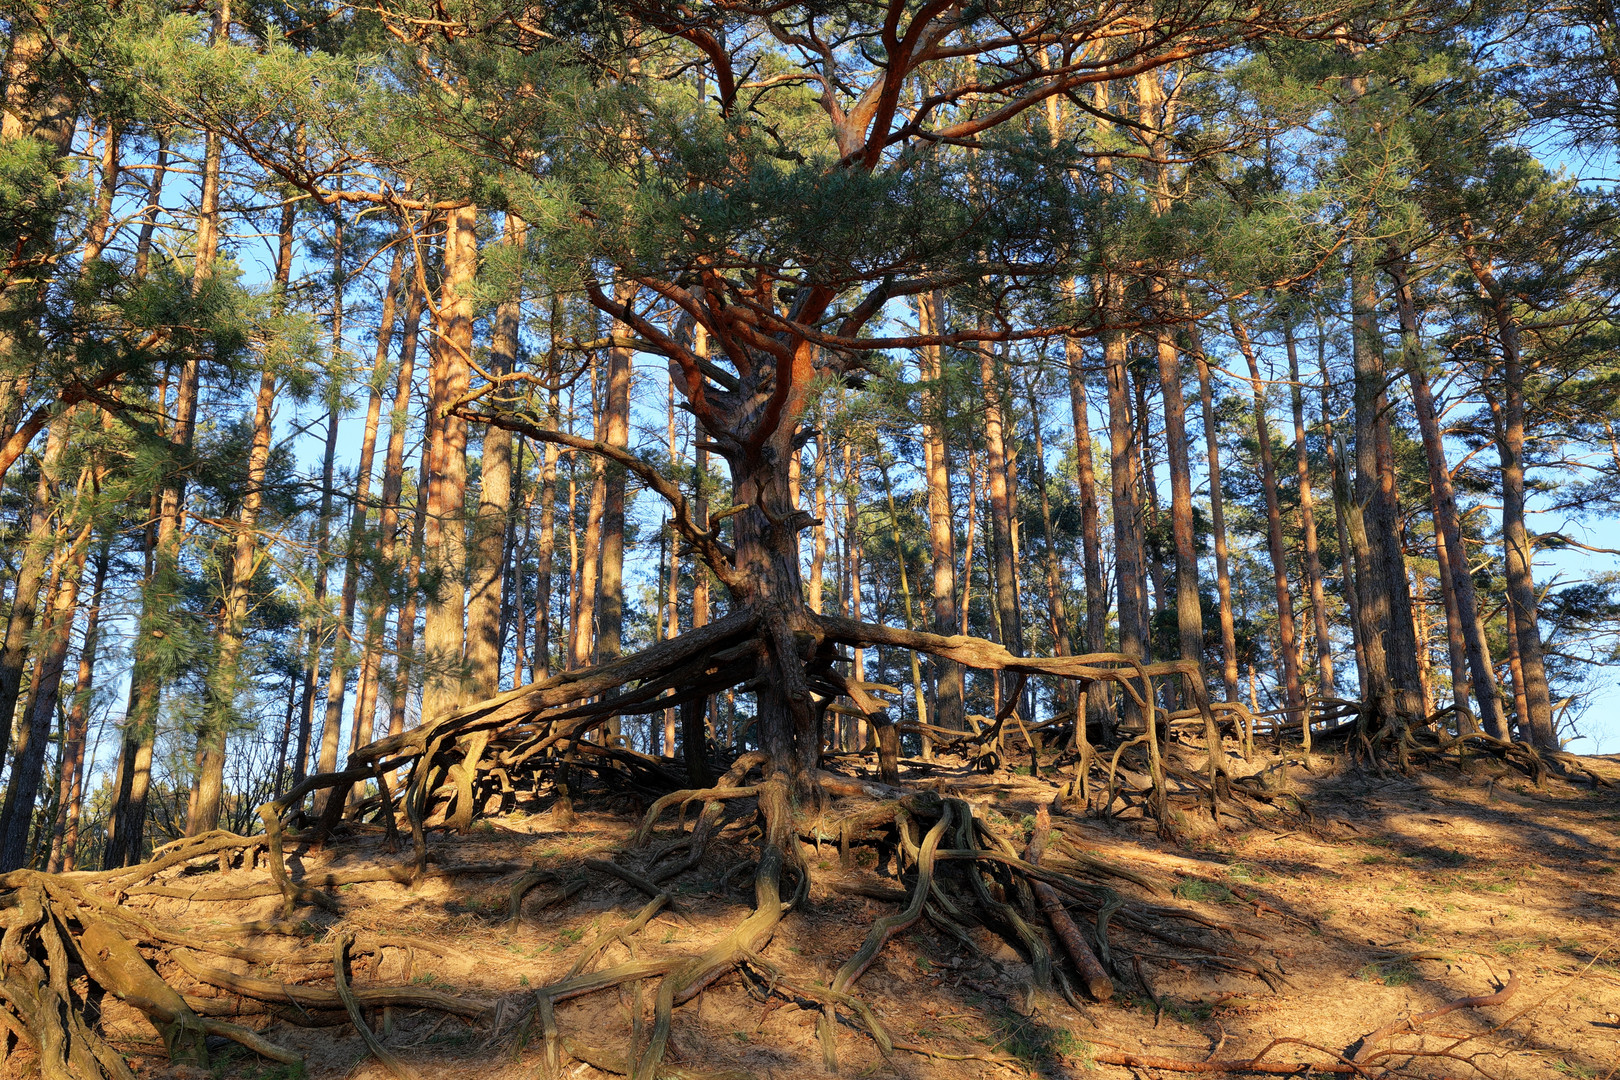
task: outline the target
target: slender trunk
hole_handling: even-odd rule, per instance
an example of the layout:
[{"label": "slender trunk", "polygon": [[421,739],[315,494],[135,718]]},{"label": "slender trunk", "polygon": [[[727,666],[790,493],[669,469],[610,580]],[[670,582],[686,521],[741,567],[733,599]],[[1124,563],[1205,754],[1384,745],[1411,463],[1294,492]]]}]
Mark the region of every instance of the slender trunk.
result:
[{"label": "slender trunk", "polygon": [[[477,701],[499,694],[502,644],[500,629],[506,550],[512,515],[512,473],[513,439],[511,433],[491,426],[484,431],[480,488],[471,541],[471,592],[467,614],[467,655],[470,678],[469,694]],[[521,284],[497,306],[490,348],[489,372],[497,378],[512,371],[516,363],[522,307]],[[526,243],[526,222],[509,212],[505,219],[504,244],[521,255]]]},{"label": "slender trunk", "polygon": [[85,267],[99,259],[107,244],[113,206],[120,178],[119,142],[121,135],[121,125],[116,119],[108,123],[103,134],[98,192],[87,229],[82,261]]},{"label": "slender trunk", "polygon": [[[338,617],[331,629],[331,650],[321,742],[317,753],[316,772],[335,772],[352,623],[357,568],[355,556],[358,539],[354,518],[357,514],[362,527],[365,519],[364,502],[356,500],[346,545],[345,574],[340,596]],[[323,462],[322,536],[317,552],[321,604],[319,617],[324,621],[327,615],[324,602],[330,568],[330,555],[327,543],[334,491],[335,455],[343,386],[336,372],[343,347],[344,297],[343,251],[344,229],[341,221],[335,231],[334,286],[331,335],[334,376],[330,389],[327,450]],[[307,666],[309,699],[305,710],[313,736],[315,693],[319,678],[320,636]],[[367,446],[366,481],[369,485],[370,453],[375,444],[376,419],[380,411],[380,398],[374,377],[369,397],[367,427],[371,437]],[[316,806],[324,808],[332,789],[324,789],[316,797]]]},{"label": "slender trunk", "polygon": [[467,480],[467,421],[454,412],[469,389],[473,345],[474,283],[478,260],[476,229],[478,209],[468,206],[447,212],[437,338],[432,354],[432,403],[438,434],[429,483],[428,511],[424,536],[424,562],[431,584],[423,635],[426,664],[422,710],[424,720],[433,720],[461,706],[466,686],[464,656],[466,604],[467,532],[465,516]]},{"label": "slender trunk", "polygon": [[[1367,543],[1364,555],[1358,544],[1357,568],[1364,650],[1372,683],[1389,686],[1396,714],[1383,716],[1382,694],[1375,694],[1371,703],[1381,725],[1421,720],[1409,594],[1400,537],[1399,517],[1389,445],[1389,406],[1385,391],[1386,372],[1383,346],[1377,321],[1377,293],[1365,253],[1357,251],[1351,260],[1351,293],[1355,379],[1355,507],[1362,517]],[[1369,647],[1373,637],[1380,639],[1380,649]]]},{"label": "slender trunk", "polygon": [[1524,705],[1520,715],[1521,735],[1542,749],[1557,750],[1560,746],[1553,721],[1551,699],[1538,623],[1537,602],[1533,578],[1533,548],[1526,522],[1525,409],[1525,374],[1519,328],[1509,297],[1486,260],[1475,251],[1470,222],[1463,220],[1464,256],[1479,286],[1496,329],[1502,357],[1502,399],[1492,401],[1503,490],[1502,528],[1508,604],[1519,663],[1515,675],[1516,692],[1522,692]]},{"label": "slender trunk", "polygon": [[44,582],[54,539],[52,513],[54,505],[52,476],[66,446],[70,417],[64,413],[51,426],[30,512],[28,530],[19,564],[6,631],[4,649],[0,653],[0,760],[3,760],[9,746],[38,610],[39,592]]},{"label": "slender trunk", "polygon": [[[418,472],[417,496],[407,559],[404,600],[397,618],[396,631],[396,668],[390,707],[389,736],[397,735],[404,730],[408,695],[416,665],[416,628],[422,566],[425,552],[425,533],[427,518],[426,498],[429,485],[430,462],[428,448],[424,446]],[[427,443],[431,443],[435,427],[430,416]]]},{"label": "slender trunk", "polygon": [[29,842],[37,798],[45,769],[45,756],[58,706],[60,682],[71,643],[71,630],[78,606],[78,593],[94,525],[87,520],[71,543],[60,552],[52,572],[53,582],[44,622],[39,637],[31,695],[25,722],[19,730],[12,763],[11,777],[0,814],[0,873],[23,867],[29,860]]},{"label": "slender trunk", "polygon": [[340,417],[335,398],[328,412],[326,437],[322,462],[322,497],[316,524],[312,597],[313,619],[307,633],[305,661],[299,711],[295,783],[304,777],[309,766],[316,692],[321,669],[321,656],[326,635],[326,604],[330,563],[329,541],[334,487],[336,448]]},{"label": "slender trunk", "polygon": [[1195,348],[1205,438],[1210,489],[1211,527],[1216,566],[1216,577],[1223,664],[1222,676],[1226,702],[1240,701],[1239,674],[1229,563],[1229,549],[1224,514],[1224,494],[1222,486],[1218,431],[1215,423],[1211,372],[1202,346]]},{"label": "slender trunk", "polygon": [[962,561],[961,592],[959,605],[960,619],[959,625],[965,630],[970,629],[971,591],[979,497],[979,456],[970,448],[968,452],[968,464],[969,484],[968,501],[964,516],[965,520],[964,553]]},{"label": "slender trunk", "polygon": [[[557,468],[560,448],[555,443],[547,443],[542,452],[540,471],[540,524],[537,551],[537,573],[534,635],[531,680],[537,682],[549,676],[552,663],[552,607],[554,583],[554,570]],[[557,387],[559,372],[554,352],[549,362],[547,375],[550,382],[547,411],[548,422],[554,427],[560,423],[560,395]]]},{"label": "slender trunk", "polygon": [[1336,689],[1327,615],[1309,460],[1302,386],[1292,319],[1288,318],[1283,327],[1289,368],[1301,520],[1305,553],[1305,567],[1313,614],[1315,644],[1320,694],[1335,695]]},{"label": "slender trunk", "polygon": [[813,470],[815,523],[812,533],[812,555],[809,581],[807,586],[809,606],[814,613],[821,614],[824,602],[824,578],[828,549],[828,531],[825,520],[828,512],[827,493],[827,435],[824,431],[819,433],[816,442],[817,451]]},{"label": "slender trunk", "polygon": [[100,614],[111,557],[110,541],[104,539],[98,547],[95,564],[92,598],[87,612],[73,697],[67,720],[59,793],[61,830],[56,835],[47,868],[49,872],[73,871],[76,867],[83,799],[83,784],[85,773],[85,747],[99,636]]},{"label": "slender trunk", "polygon": [[1454,670],[1454,689],[1460,701],[1466,701],[1470,686],[1477,703],[1479,719],[1486,733],[1498,738],[1508,738],[1486,632],[1460,527],[1460,515],[1444,448],[1437,409],[1425,368],[1417,314],[1404,264],[1391,263],[1390,272],[1396,286],[1397,308],[1401,321],[1405,360],[1414,407],[1426,455],[1437,538],[1437,556],[1441,564],[1441,587],[1448,603],[1448,640],[1453,609],[1466,660],[1466,673],[1460,682]]},{"label": "slender trunk", "polygon": [[1514,606],[1510,601],[1503,606],[1506,617],[1509,652],[1509,669],[1515,706],[1515,725],[1520,741],[1530,742],[1529,706],[1519,642],[1517,620]]},{"label": "slender trunk", "polygon": [[1152,588],[1153,607],[1148,624],[1149,650],[1152,650],[1152,628],[1157,613],[1170,611],[1164,556],[1162,524],[1152,432],[1152,415],[1147,401],[1148,380],[1143,373],[1133,372],[1135,399],[1136,444],[1140,452],[1139,477],[1142,488],[1145,554],[1149,581]]},{"label": "slender trunk", "polygon": [[[1054,541],[1053,521],[1044,458],[1044,443],[1040,414],[1040,404],[1031,384],[1028,395],[1033,429],[1035,482],[1039,490],[1043,546],[1045,550],[1045,563],[1049,624],[1056,654],[1062,656],[1073,655],[1062,588],[1063,572]],[[1066,693],[1070,688],[1064,683]]]},{"label": "slender trunk", "polygon": [[1356,554],[1350,537],[1349,524],[1350,506],[1347,462],[1334,429],[1331,401],[1331,384],[1326,354],[1326,333],[1320,309],[1314,312],[1316,327],[1317,363],[1320,378],[1321,418],[1334,506],[1336,538],[1338,546],[1341,575],[1341,591],[1346,603],[1353,632],[1353,650],[1356,662],[1358,694],[1364,701],[1370,693],[1361,629],[1359,596],[1356,587],[1354,570]]},{"label": "slender trunk", "polygon": [[[592,455],[592,481],[578,570],[575,603],[576,610],[569,667],[576,669],[591,665],[593,658],[593,639],[595,635],[600,585],[601,551],[608,485],[605,459]],[[607,393],[601,371],[598,367],[593,372],[593,427],[596,438],[605,438],[605,397]]]},{"label": "slender trunk", "polygon": [[198,733],[197,759],[199,779],[195,804],[187,824],[187,835],[194,835],[217,828],[222,805],[226,738],[236,719],[235,705],[241,682],[241,654],[254,577],[259,566],[257,520],[262,506],[264,482],[270,454],[276,385],[275,374],[267,367],[263,370],[255,402],[254,421],[240,512],[234,530],[229,586],[222,607],[219,644],[207,696],[207,716]]},{"label": "slender trunk", "polygon": [[[386,376],[398,298],[404,272],[403,245],[398,243],[383,297],[359,456],[356,467],[356,485],[346,541],[345,566],[339,613],[328,677],[319,762],[320,772],[335,772],[341,741],[341,726],[348,674],[354,660],[353,629],[361,576],[372,541],[368,533],[372,468],[380,423],[383,385]],[[358,700],[351,737],[351,748],[358,747],[360,716]],[[318,803],[324,808],[327,798],[323,794]]]},{"label": "slender trunk", "polygon": [[1456,714],[1459,733],[1480,730],[1469,711],[1468,702],[1473,693],[1463,629],[1452,580],[1452,572],[1440,523],[1436,516],[1435,525],[1435,548],[1439,585],[1445,613],[1448,653],[1452,678],[1453,703]]},{"label": "slender trunk", "polygon": [[[1118,330],[1104,333],[1103,342],[1109,409],[1111,493],[1115,536],[1119,651],[1138,660],[1147,660],[1148,601],[1145,588],[1146,570],[1143,546],[1140,459],[1135,443],[1135,426],[1132,418],[1126,336]],[[1103,287],[1113,304],[1110,312],[1123,310],[1123,283],[1110,279]],[[1127,699],[1126,709],[1133,718],[1136,714],[1135,705]]]},{"label": "slender trunk", "polygon": [[[596,657],[598,662],[612,662],[622,655],[627,472],[621,466],[607,461],[601,471],[603,489],[600,550],[601,565],[598,585],[597,618],[598,627]],[[632,350],[627,346],[615,346],[609,349],[603,412],[602,438],[609,446],[628,449]],[[616,299],[628,306],[635,297],[635,285],[622,282],[616,289]],[[608,730],[614,734],[619,733],[619,720],[609,721]],[[629,327],[615,323],[615,331],[630,336]]]},{"label": "slender trunk", "polygon": [[1305,714],[1300,679],[1292,598],[1287,581],[1286,555],[1267,412],[1265,388],[1259,369],[1256,355],[1247,331],[1234,312],[1231,316],[1232,330],[1249,369],[1254,403],[1254,419],[1267,513],[1269,554],[1273,566],[1286,708],[1296,723],[1303,723]]},{"label": "slender trunk", "polygon": [[[925,387],[922,405],[925,467],[928,502],[934,633],[948,636],[958,633],[956,594],[953,508],[950,489],[951,477],[950,450],[946,424],[952,408],[939,345],[929,345],[919,352],[919,375]],[[965,730],[963,667],[949,659],[934,659],[936,678],[934,724],[952,730]],[[943,332],[943,293],[936,289],[918,298],[919,332],[925,336]],[[818,455],[817,467],[818,501],[819,508],[824,467]]]},{"label": "slender trunk", "polygon": [[132,270],[135,281],[143,281],[147,275],[151,250],[158,217],[162,211],[161,194],[169,163],[169,129],[163,128],[157,134],[157,146],[151,174],[148,181],[148,199],[143,212],[137,238]]},{"label": "slender trunk", "polygon": [[[1104,652],[1108,605],[1108,599],[1102,571],[1100,519],[1087,397],[1083,350],[1078,339],[1066,336],[1064,341],[1075,443],[1077,481],[1080,502],[1083,573],[1086,597],[1085,652]],[[1067,287],[1072,293],[1074,285],[1071,279]]]},{"label": "slender trunk", "polygon": [[424,293],[413,273],[408,289],[394,399],[389,417],[389,436],[385,453],[379,512],[376,570],[367,614],[366,633],[356,698],[353,749],[372,741],[388,610],[401,576],[397,558],[404,471],[404,446],[410,419],[410,401]]},{"label": "slender trunk", "polygon": [[[909,631],[915,629],[915,615],[906,557],[893,491],[893,487],[881,447],[876,447],[875,452],[889,513],[892,537],[895,547],[906,627]],[[929,719],[917,651],[909,650],[912,683],[918,723],[927,724]],[[932,739],[924,732],[921,743],[924,759],[932,759]]]},{"label": "slender trunk", "polygon": [[[861,579],[862,545],[859,527],[859,496],[860,488],[859,467],[854,455],[852,443],[846,441],[844,446],[843,465],[846,492],[845,513],[845,545],[848,562],[848,617],[856,621],[862,619],[862,583]],[[858,681],[866,679],[864,649],[858,647],[852,650],[851,677]],[[858,718],[856,728],[856,745],[865,748],[869,742],[867,720]]]},{"label": "slender trunk", "polygon": [[1427,599],[1421,591],[1422,576],[1414,571],[1411,590],[1413,598],[1413,632],[1417,647],[1418,670],[1425,717],[1432,716],[1435,710],[1435,698],[1431,674],[1432,662],[1430,651],[1430,622],[1427,606]]},{"label": "slender trunk", "polygon": [[[1176,558],[1176,605],[1180,659],[1202,665],[1203,631],[1192,498],[1192,480],[1186,432],[1180,354],[1168,326],[1156,330],[1156,347],[1161,388],[1172,498],[1171,507],[1172,536]],[[1182,705],[1191,707],[1192,702],[1184,700]]]},{"label": "slender trunk", "polygon": [[980,354],[980,369],[983,410],[983,428],[987,459],[988,505],[991,517],[991,546],[995,576],[995,600],[1002,644],[1015,655],[1023,655],[1023,641],[1016,585],[1016,560],[1013,549],[1012,523],[1000,378],[991,348],[984,348]]}]

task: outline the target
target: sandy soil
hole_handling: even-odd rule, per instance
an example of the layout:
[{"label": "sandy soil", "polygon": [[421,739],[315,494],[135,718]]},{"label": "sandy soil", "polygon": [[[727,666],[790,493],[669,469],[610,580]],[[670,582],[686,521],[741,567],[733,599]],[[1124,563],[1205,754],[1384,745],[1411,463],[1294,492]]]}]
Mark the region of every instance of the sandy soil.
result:
[{"label": "sandy soil", "polygon": [[[1273,975],[1269,982],[1238,971],[1212,969],[1195,953],[1131,938],[1141,966],[1108,1003],[1073,1003],[1032,990],[1028,958],[985,929],[973,930],[978,954],[924,922],[893,941],[856,987],[897,1039],[942,1057],[899,1051],[885,1059],[867,1033],[846,1025],[837,1036],[841,1075],[852,1077],[1166,1077],[1174,1072],[1096,1063],[1111,1050],[1191,1061],[1245,1059],[1281,1036],[1302,1041],[1273,1049],[1269,1060],[1322,1062],[1353,1055],[1370,1032],[1456,999],[1491,994],[1513,976],[1518,989],[1503,1005],[1461,1009],[1377,1045],[1404,1051],[1367,1067],[1415,1077],[1620,1078],[1620,878],[1617,873],[1620,791],[1549,781],[1542,790],[1498,766],[1449,767],[1407,778],[1343,769],[1318,757],[1314,773],[1289,763],[1287,773],[1311,814],[1286,809],[1212,825],[1189,814],[1182,842],[1163,843],[1141,822],[1057,814],[1053,824],[1081,848],[1147,876],[1163,895],[1115,880],[1124,903],[1169,906],[1241,931],[1234,936],[1195,925],[1203,940]],[[389,881],[334,887],[348,929],[420,939],[354,959],[354,985],[429,985],[494,1006],[494,1019],[475,1023],[431,1011],[373,1014],[372,1027],[426,1079],[537,1077],[542,1054],[529,989],[566,976],[583,944],[632,917],[646,898],[618,879],[581,868],[587,856],[638,863],[626,846],[636,815],[585,810],[564,830],[545,812],[483,819],[467,837],[431,836],[439,863],[511,862],[507,874],[430,878],[414,891]],[[814,1013],[729,974],[675,1014],[668,1075],[790,1078],[823,1075]],[[840,891],[839,883],[896,884],[866,851],[842,870],[836,846],[806,847],[815,882],[810,906],[786,917],[762,957],[797,978],[825,982],[894,903]],[[746,874],[723,880],[747,856],[752,802],[739,799],[701,866],[671,883],[676,901],[635,936],[608,946],[596,964],[690,953],[715,940],[751,910]],[[657,980],[559,1003],[555,1017],[563,1036],[623,1055],[650,1018]],[[245,1017],[271,1039],[306,1053],[310,1080],[389,1077],[339,1015],[316,1029]],[[1004,774],[995,779],[944,778],[1022,845],[1029,816],[1056,791],[1046,782]],[[216,903],[137,894],[125,902],[165,923],[197,931],[279,916],[279,897]],[[109,1000],[103,1023],[143,1076],[208,1075],[169,1067],[153,1029],[137,1013]],[[309,908],[306,940],[272,939],[308,964],[275,968],[282,980],[331,986],[330,946],[320,944],[335,916]],[[292,857],[293,874],[396,862],[373,832]],[[267,1079],[299,1075],[221,1044],[213,1076]],[[209,888],[265,881],[264,870],[198,867],[161,881]],[[505,921],[511,883],[531,863],[563,877],[530,893],[517,922]],[[159,970],[188,994],[229,998],[160,961]],[[198,954],[203,963],[244,973],[269,973],[248,960]],[[582,1080],[613,1075],[575,1061],[561,1075]],[[26,1051],[0,1069],[29,1076]],[[1451,1045],[1453,1057],[1423,1057]]]}]

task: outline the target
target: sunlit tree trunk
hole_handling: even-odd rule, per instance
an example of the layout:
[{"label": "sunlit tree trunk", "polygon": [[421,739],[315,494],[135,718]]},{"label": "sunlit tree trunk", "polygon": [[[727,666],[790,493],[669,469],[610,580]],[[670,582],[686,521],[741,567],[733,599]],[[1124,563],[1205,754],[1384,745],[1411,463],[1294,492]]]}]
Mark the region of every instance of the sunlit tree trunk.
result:
[{"label": "sunlit tree trunk", "polygon": [[[127,865],[140,861],[143,849],[157,713],[164,680],[157,643],[151,632],[164,618],[179,590],[182,520],[188,480],[184,462],[190,454],[196,426],[201,358],[194,350],[180,362],[173,421],[168,433],[169,469],[159,492],[153,573],[143,603],[126,715],[126,761],[111,813],[105,867]],[[198,207],[191,288],[194,294],[201,294],[212,279],[220,235],[220,179],[223,137],[211,132],[206,137],[201,189]],[[219,0],[212,15],[211,42],[216,49],[226,46],[231,17],[228,0]]]},{"label": "sunlit tree trunk", "polygon": [[[593,662],[597,623],[604,516],[607,498],[606,461],[593,455],[591,459],[592,479],[584,529],[580,543],[581,551],[578,562],[569,668],[586,667]],[[597,438],[605,440],[606,401],[608,393],[606,372],[593,361],[592,382],[593,429]]]},{"label": "sunlit tree trunk", "polygon": [[374,728],[388,610],[403,572],[398,559],[401,502],[403,489],[405,440],[410,421],[411,392],[424,298],[423,288],[413,272],[408,286],[394,398],[389,416],[389,436],[385,451],[379,506],[376,568],[366,619],[366,632],[356,697],[354,727],[351,750],[370,743]]},{"label": "sunlit tree trunk", "polygon": [[[609,662],[621,656],[623,629],[623,581],[625,550],[626,471],[616,464],[608,463],[602,471],[603,495],[601,514],[600,575],[598,586],[596,659],[600,662]],[[609,349],[603,410],[602,437],[608,446],[628,448],[631,384],[631,348],[627,345],[616,345]],[[636,294],[633,283],[619,286],[616,297],[621,303],[629,304]],[[615,331],[629,337],[630,331],[627,326],[615,323]],[[617,719],[610,722],[610,730],[618,733]]]},{"label": "sunlit tree trunk", "polygon": [[[925,481],[928,499],[930,553],[932,561],[933,632],[948,636],[958,633],[955,572],[954,525],[951,491],[951,466],[947,423],[952,409],[939,345],[931,345],[919,351],[919,376],[924,385],[922,406]],[[964,730],[964,679],[961,665],[949,659],[934,659],[936,681],[934,722],[942,728]],[[941,332],[943,324],[943,293],[938,289],[918,296],[919,332],[925,335]],[[824,468],[818,456],[818,486]]]},{"label": "sunlit tree trunk", "polygon": [[1022,630],[1015,579],[1017,573],[1012,531],[1013,514],[1010,500],[1001,384],[992,348],[985,347],[980,350],[980,371],[982,398],[983,434],[986,453],[988,504],[991,520],[990,550],[993,558],[995,598],[1002,644],[1016,655],[1023,655]]},{"label": "sunlit tree trunk", "polygon": [[447,212],[441,290],[435,346],[432,350],[431,409],[436,415],[438,434],[430,479],[424,539],[424,564],[430,585],[423,635],[425,669],[422,712],[425,721],[459,708],[466,688],[464,656],[466,603],[467,533],[465,517],[467,480],[467,421],[453,411],[469,389],[473,343],[474,281],[477,269],[477,209],[469,206]]},{"label": "sunlit tree trunk", "polygon": [[[557,483],[557,468],[560,448],[554,443],[547,443],[541,452],[540,475],[540,523],[537,544],[537,573],[533,654],[531,660],[531,680],[537,682],[549,676],[551,671],[553,642],[552,627]],[[554,428],[560,423],[560,396],[558,388],[558,366],[554,352],[548,363],[547,375],[550,385],[548,392],[547,419]]]}]

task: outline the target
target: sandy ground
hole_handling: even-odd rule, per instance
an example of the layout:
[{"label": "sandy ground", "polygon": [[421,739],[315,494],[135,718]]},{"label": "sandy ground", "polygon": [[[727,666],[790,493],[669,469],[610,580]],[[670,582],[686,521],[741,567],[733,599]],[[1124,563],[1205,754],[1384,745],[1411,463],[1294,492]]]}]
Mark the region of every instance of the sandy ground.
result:
[{"label": "sandy ground", "polygon": [[[1168,944],[1130,939],[1141,960],[1140,979],[1122,980],[1112,1001],[1081,1006],[1032,990],[1027,958],[985,929],[973,930],[978,954],[924,922],[894,940],[856,986],[896,1039],[935,1053],[882,1055],[868,1034],[846,1025],[837,1036],[841,1075],[852,1077],[1169,1077],[1175,1072],[1095,1063],[1109,1049],[1189,1061],[1246,1059],[1279,1037],[1301,1040],[1272,1050],[1274,1061],[1323,1061],[1354,1053],[1369,1032],[1460,998],[1491,994],[1514,976],[1518,990],[1502,1005],[1460,1009],[1378,1044],[1404,1051],[1377,1063],[1411,1077],[1620,1078],[1620,883],[1616,860],[1620,790],[1549,782],[1542,790],[1496,765],[1444,768],[1407,778],[1343,769],[1318,757],[1314,773],[1291,763],[1287,772],[1309,810],[1186,822],[1187,840],[1162,842],[1141,822],[1058,814],[1053,823],[1081,847],[1148,876],[1164,896],[1113,880],[1125,902],[1170,906],[1245,931],[1233,937],[1195,926],[1204,939],[1277,975],[1270,981],[1208,965]],[[516,923],[505,921],[509,890],[518,873],[430,878],[415,890],[387,881],[333,888],[348,929],[423,939],[423,947],[387,947],[353,961],[354,985],[427,985],[497,1006],[494,1023],[397,1009],[371,1016],[373,1028],[426,1079],[539,1077],[541,1039],[529,1013],[533,988],[565,976],[584,943],[631,917],[646,899],[623,881],[581,869],[583,857],[638,858],[625,848],[636,817],[628,812],[584,811],[564,830],[546,813],[512,813],[479,822],[467,837],[431,836],[440,863],[509,862],[556,870],[564,879],[531,892]],[[789,1078],[824,1075],[813,1012],[766,994],[733,973],[675,1013],[668,1075]],[[738,800],[701,866],[671,883],[676,902],[633,938],[607,947],[597,966],[699,950],[744,918],[753,903],[745,875],[722,879],[747,858],[752,802]],[[886,883],[869,852],[842,871],[836,847],[805,847],[816,880],[809,908],[787,915],[762,957],[797,978],[826,982],[894,903],[838,891],[838,882]],[[657,980],[559,1003],[555,1018],[563,1036],[623,1055],[650,1017]],[[265,1036],[306,1053],[310,1080],[389,1077],[339,1016],[314,1029],[269,1022]],[[165,923],[198,931],[279,916],[279,897],[213,903],[138,895],[126,902]],[[1012,835],[1055,789],[1041,780],[1007,776],[946,781]],[[143,1076],[208,1075],[169,1067],[153,1029],[129,1009],[108,1001],[103,1023]],[[294,873],[396,862],[369,833],[291,858]],[[213,1076],[267,1079],[300,1075],[221,1044]],[[279,979],[331,986],[330,949],[312,935],[301,967],[278,966]],[[194,871],[164,880],[210,888],[265,880],[264,870]],[[220,995],[164,961],[158,969],[187,994]],[[198,955],[205,963],[243,973],[269,974],[247,960]],[[560,1074],[582,1080],[613,1075],[576,1061]],[[307,931],[318,936],[336,919],[310,908]],[[31,1075],[25,1051],[5,1066],[14,1077]],[[1453,1057],[1423,1056],[1450,1046]]]}]

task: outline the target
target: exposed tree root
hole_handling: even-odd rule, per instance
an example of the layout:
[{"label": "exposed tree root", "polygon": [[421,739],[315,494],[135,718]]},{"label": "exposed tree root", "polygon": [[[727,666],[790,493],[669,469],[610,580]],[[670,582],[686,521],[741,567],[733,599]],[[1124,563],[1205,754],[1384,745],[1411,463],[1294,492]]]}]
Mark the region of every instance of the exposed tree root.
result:
[{"label": "exposed tree root", "polygon": [[[1076,986],[1098,1001],[1134,984],[1153,995],[1147,972],[1155,965],[1212,967],[1279,986],[1281,971],[1236,943],[1265,935],[1179,905],[1130,898],[1104,882],[1126,882],[1162,899],[1165,887],[1149,876],[1088,851],[1080,834],[1040,810],[1030,835],[1009,836],[940,781],[936,792],[901,787],[900,732],[871,687],[837,672],[838,647],[881,644],[931,653],[978,669],[1069,680],[1083,691],[1116,693],[1142,724],[1111,747],[1093,747],[1079,709],[1032,729],[1016,714],[1017,694],[973,733],[925,729],[938,740],[932,770],[953,759],[963,774],[1029,759],[1033,770],[1074,767],[1059,799],[1100,817],[1138,811],[1169,832],[1181,811],[1244,812],[1278,794],[1234,775],[1220,729],[1229,725],[1248,754],[1260,722],[1244,708],[1209,704],[1195,665],[1142,663],[1118,654],[1026,659],[982,639],[933,635],[808,614],[742,611],[611,664],[555,676],[360,748],[343,771],[313,776],[259,810],[266,832],[247,838],[217,831],[164,846],[140,866],[58,876],[22,871],[0,877],[0,1026],[34,1046],[44,1077],[121,1078],[130,1070],[86,1017],[90,994],[109,992],[151,1018],[174,1061],[207,1064],[206,1035],[222,1035],[279,1062],[297,1058],[258,1035],[216,1017],[259,1011],[309,1025],[349,1020],[377,1059],[404,1080],[414,1071],[366,1027],[363,1009],[425,1009],[490,1026],[490,1043],[511,1038],[512,1013],[541,1034],[542,1076],[559,1076],[568,1057],[635,1079],[722,1080],[667,1059],[676,1009],[731,972],[816,1013],[824,1066],[836,1070],[841,1030],[861,1032],[882,1050],[1009,1064],[1002,1054],[954,1054],[896,1041],[857,992],[858,981],[897,935],[925,921],[972,952],[976,927],[995,931],[1028,961],[1039,993]],[[576,769],[651,801],[627,849],[582,862],[647,897],[633,917],[598,930],[560,980],[494,1006],[420,986],[351,986],[348,957],[393,947],[436,949],[429,943],[338,930],[327,953],[274,940],[304,933],[293,913],[312,907],[342,917],[332,886],[384,880],[415,888],[427,877],[519,874],[506,892],[505,919],[517,922],[533,889],[549,884],[548,904],[571,897],[588,879],[523,862],[430,864],[427,831],[467,829],[481,810],[551,786],[563,814],[578,791]],[[875,726],[879,782],[802,766],[772,774],[765,753],[742,754],[711,786],[695,786],[673,763],[585,737],[614,716],[648,713],[780,676],[788,664],[819,716],[840,695]],[[830,887],[900,906],[877,920],[826,985],[762,958],[781,921],[811,894],[804,845],[837,844],[840,872]],[[749,848],[719,879],[718,890],[745,874],[753,878],[753,909],[720,938],[688,956],[636,958],[630,943],[673,900],[671,881],[698,868],[712,848]],[[412,841],[409,861],[292,875],[284,848],[291,841],[316,849],[341,829],[377,829],[391,845],[401,817]],[[281,919],[197,932],[163,925],[120,900],[238,901],[280,895]],[[630,1045],[621,1053],[561,1029],[557,1004],[621,986],[634,1000]],[[1246,1061],[1183,1062],[1097,1048],[1094,1061],[1177,1072],[1286,1074],[1302,1067],[1266,1057],[1297,1040],[1281,1039]],[[1421,728],[1401,736],[1409,756],[1485,752],[1532,772],[1546,761],[1521,745]],[[1432,1018],[1427,1015],[1374,1032],[1353,1060],[1322,1051],[1317,1073],[1370,1076],[1385,1053],[1373,1045]],[[888,882],[859,879],[852,854],[866,846],[894,873]],[[276,978],[276,968],[329,964],[331,987]],[[239,867],[264,879],[221,886],[198,882],[205,870]],[[1164,712],[1155,680],[1180,680],[1186,709]],[[243,975],[206,960],[211,955],[268,967],[272,975]],[[595,968],[615,942],[632,952],[630,961]],[[642,983],[658,979],[649,1010],[642,1003]],[[659,830],[668,812],[679,811],[673,837]],[[90,992],[69,984],[83,972]]]}]

